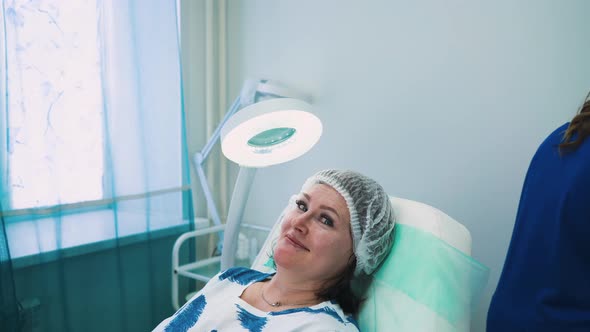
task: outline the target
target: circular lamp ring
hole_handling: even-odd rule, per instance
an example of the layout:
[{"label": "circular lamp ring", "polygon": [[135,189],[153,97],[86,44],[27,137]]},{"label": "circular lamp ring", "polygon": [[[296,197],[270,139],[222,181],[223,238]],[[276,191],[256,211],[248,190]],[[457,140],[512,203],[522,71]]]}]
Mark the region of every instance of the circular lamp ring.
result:
[{"label": "circular lamp ring", "polygon": [[227,121],[221,131],[221,143],[222,151],[227,158],[242,166],[249,167],[263,167],[278,164],[292,160],[302,155],[311,149],[318,141],[322,132],[322,125],[320,120],[310,112],[311,106],[307,103],[301,100],[289,98],[277,98],[259,102],[248,106],[239,111]]}]

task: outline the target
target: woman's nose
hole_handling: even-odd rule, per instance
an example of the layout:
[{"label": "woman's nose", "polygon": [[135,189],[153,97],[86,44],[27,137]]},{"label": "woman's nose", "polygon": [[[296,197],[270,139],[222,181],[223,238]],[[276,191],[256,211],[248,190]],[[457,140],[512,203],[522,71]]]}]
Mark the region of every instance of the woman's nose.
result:
[{"label": "woman's nose", "polygon": [[310,217],[310,214],[306,212],[307,213],[303,213],[295,215],[292,220],[292,224],[295,229],[296,230],[305,234],[308,230],[308,225]]}]

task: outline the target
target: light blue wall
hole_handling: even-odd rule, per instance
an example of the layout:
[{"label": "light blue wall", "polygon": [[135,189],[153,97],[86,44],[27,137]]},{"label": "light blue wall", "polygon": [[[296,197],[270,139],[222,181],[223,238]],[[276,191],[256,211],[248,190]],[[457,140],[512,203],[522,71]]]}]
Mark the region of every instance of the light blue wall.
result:
[{"label": "light blue wall", "polygon": [[314,111],[323,121],[325,131],[319,144],[307,155],[293,162],[258,171],[245,216],[245,221],[269,224],[275,220],[288,198],[313,171],[329,167],[356,169],[379,180],[390,194],[424,202],[439,208],[463,223],[471,232],[473,239],[473,256],[491,268],[491,278],[478,315],[474,318],[473,331],[483,331],[490,298],[498,280],[510,238],[524,176],[531,157],[542,139],[555,128],[573,116],[590,86],[590,23],[587,19],[590,2],[585,0],[469,1],[449,0],[380,1],[324,0],[230,0],[228,4],[228,34],[230,96],[236,95],[244,78],[264,77],[278,80],[313,94]]}]

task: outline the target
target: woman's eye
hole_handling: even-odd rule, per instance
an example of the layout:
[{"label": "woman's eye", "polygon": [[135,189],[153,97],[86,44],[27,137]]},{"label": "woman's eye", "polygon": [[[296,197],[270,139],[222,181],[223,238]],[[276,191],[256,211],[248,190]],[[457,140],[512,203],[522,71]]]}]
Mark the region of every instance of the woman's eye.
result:
[{"label": "woman's eye", "polygon": [[321,216],[321,217],[320,221],[324,224],[328,226],[333,227],[333,221],[329,218],[325,216]]},{"label": "woman's eye", "polygon": [[307,211],[307,207],[305,203],[303,201],[299,200],[298,201],[297,199],[296,204],[299,210],[304,211],[302,212],[306,212]]}]

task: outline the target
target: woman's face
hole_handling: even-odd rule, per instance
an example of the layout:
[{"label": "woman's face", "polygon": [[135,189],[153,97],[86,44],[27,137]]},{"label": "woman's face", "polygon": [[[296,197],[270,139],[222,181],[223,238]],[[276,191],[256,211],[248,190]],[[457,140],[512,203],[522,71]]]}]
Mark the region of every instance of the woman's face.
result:
[{"label": "woman's face", "polygon": [[331,279],[341,274],[349,263],[349,259],[353,255],[350,220],[349,212],[344,198],[334,189],[328,185],[322,184],[315,184],[305,192],[299,194],[293,206],[286,213],[281,228],[281,233],[274,252],[274,257],[277,267],[299,274],[312,281],[322,281]]}]

